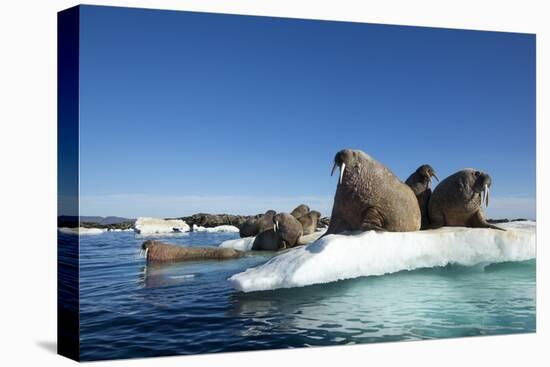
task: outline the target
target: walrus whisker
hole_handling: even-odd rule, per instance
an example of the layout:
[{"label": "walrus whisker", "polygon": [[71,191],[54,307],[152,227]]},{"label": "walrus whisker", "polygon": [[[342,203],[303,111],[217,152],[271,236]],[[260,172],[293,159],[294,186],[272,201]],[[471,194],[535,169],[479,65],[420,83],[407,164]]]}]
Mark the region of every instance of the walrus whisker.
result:
[{"label": "walrus whisker", "polygon": [[343,163],[342,164],[340,168],[340,171],[339,184],[343,183],[342,182],[343,177],[346,165],[347,164]]}]

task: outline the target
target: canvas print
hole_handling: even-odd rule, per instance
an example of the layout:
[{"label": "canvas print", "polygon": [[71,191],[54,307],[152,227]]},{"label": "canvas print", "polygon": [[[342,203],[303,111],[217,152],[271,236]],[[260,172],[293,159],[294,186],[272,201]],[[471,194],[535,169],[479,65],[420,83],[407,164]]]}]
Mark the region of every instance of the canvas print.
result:
[{"label": "canvas print", "polygon": [[528,34],[95,6],[77,6],[58,13],[58,208],[58,353],[82,361],[358,344],[536,332],[535,67],[536,37]]}]

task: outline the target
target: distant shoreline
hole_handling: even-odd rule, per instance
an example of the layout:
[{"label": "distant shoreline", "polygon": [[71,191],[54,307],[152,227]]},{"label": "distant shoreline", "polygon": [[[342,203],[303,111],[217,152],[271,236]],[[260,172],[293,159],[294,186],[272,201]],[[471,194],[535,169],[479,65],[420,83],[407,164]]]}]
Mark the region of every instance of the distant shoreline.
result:
[{"label": "distant shoreline", "polygon": [[[91,228],[95,228],[111,230],[118,229],[122,230],[129,229],[133,229],[136,219],[109,216],[107,217],[101,217],[81,216],[80,219],[76,216],[58,216],[58,228],[74,228],[78,227]],[[239,227],[247,220],[253,218],[259,218],[263,214],[249,215],[217,214],[198,213],[190,216],[163,218],[164,219],[179,219],[185,221],[191,228],[195,225],[208,228],[224,225],[231,225]],[[524,218],[516,218],[512,219],[506,218],[501,219],[488,219],[487,222],[495,224],[531,220]],[[320,225],[328,226],[331,217],[324,217],[320,219]]]}]

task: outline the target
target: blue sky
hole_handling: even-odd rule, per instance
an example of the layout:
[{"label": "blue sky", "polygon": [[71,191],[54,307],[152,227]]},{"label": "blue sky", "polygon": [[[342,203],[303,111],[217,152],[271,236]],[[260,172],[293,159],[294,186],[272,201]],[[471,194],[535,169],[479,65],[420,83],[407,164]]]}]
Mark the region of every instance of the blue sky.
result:
[{"label": "blue sky", "polygon": [[201,211],[249,214],[272,209],[288,211],[303,201],[329,215],[337,179],[329,176],[334,154],[342,148],[361,149],[385,164],[403,180],[421,164],[430,163],[442,178],[468,166],[486,171],[494,178],[489,217],[535,217],[535,35],[364,24],[85,6],[81,10],[80,190],[82,215],[175,216]]}]

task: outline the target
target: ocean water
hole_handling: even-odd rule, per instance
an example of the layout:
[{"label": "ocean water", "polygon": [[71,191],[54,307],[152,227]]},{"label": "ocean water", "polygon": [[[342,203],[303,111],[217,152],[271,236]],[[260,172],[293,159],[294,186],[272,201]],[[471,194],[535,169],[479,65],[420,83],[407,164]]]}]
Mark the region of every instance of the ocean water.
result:
[{"label": "ocean water", "polygon": [[367,277],[299,288],[247,293],[234,291],[227,279],[232,275],[265,262],[275,254],[252,252],[238,260],[192,262],[155,266],[146,264],[144,259],[137,257],[142,241],[152,238],[183,245],[216,246],[225,240],[239,238],[236,233],[190,233],[167,236],[137,236],[131,232],[108,232],[103,234],[80,236],[80,335],[82,360],[94,360],[269,349],[337,345],[534,332],[536,327],[535,302],[535,260],[466,267],[457,265],[400,272],[388,275]]}]

